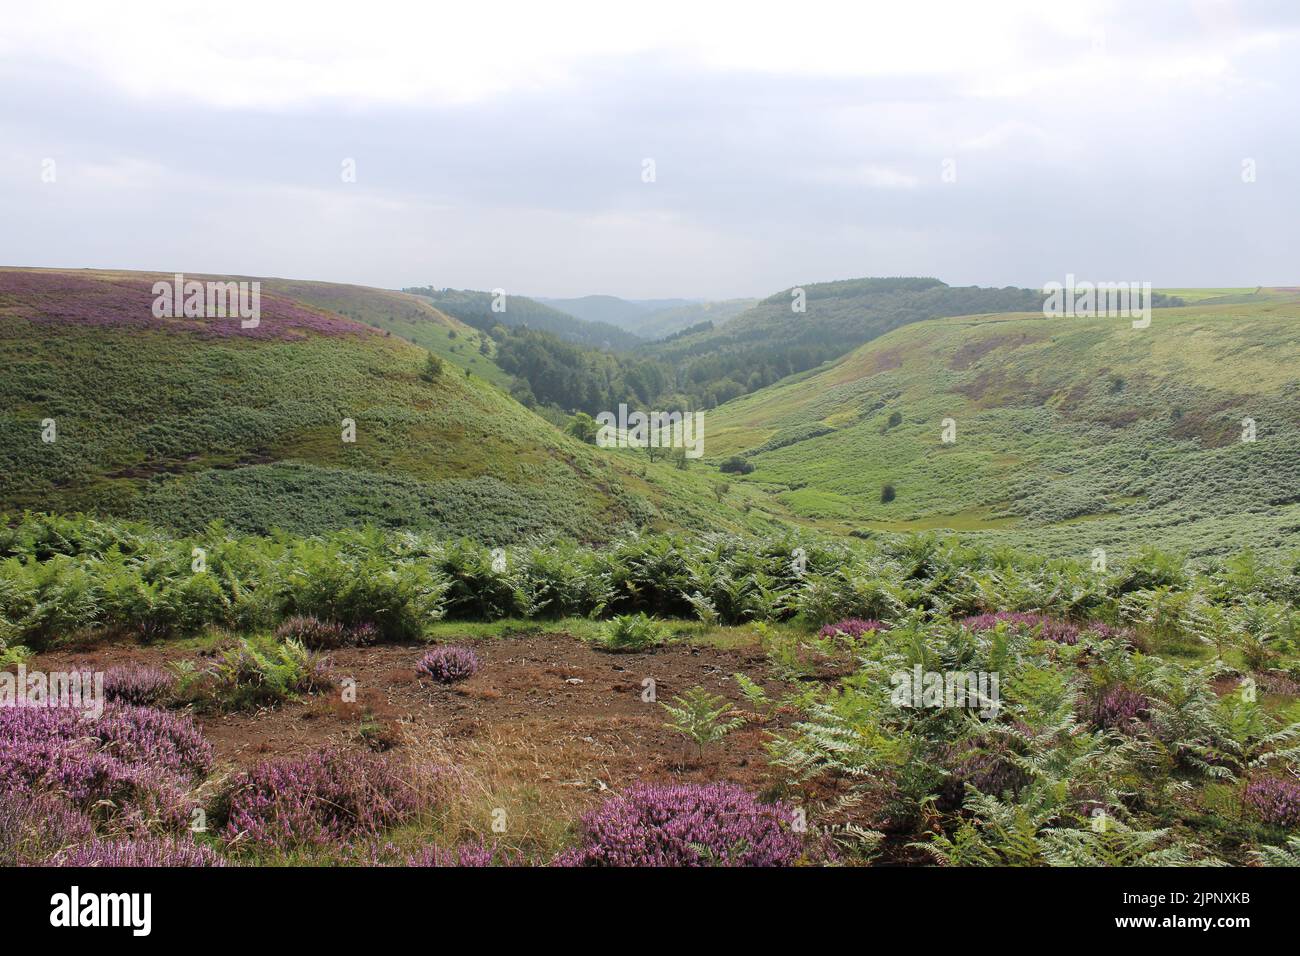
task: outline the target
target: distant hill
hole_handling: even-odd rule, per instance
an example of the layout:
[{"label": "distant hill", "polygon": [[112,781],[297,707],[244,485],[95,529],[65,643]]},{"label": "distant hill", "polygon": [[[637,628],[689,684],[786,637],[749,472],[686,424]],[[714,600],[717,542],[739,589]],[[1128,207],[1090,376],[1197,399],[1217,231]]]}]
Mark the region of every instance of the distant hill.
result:
[{"label": "distant hill", "polygon": [[481,331],[488,332],[495,326],[524,327],[549,332],[567,341],[592,348],[621,350],[630,348],[642,341],[639,337],[613,324],[582,319],[525,296],[506,294],[502,300],[503,310],[493,311],[494,295],[490,292],[419,287],[403,290],[427,299],[437,309]]},{"label": "distant hill", "polygon": [[[1197,556],[1241,549],[1300,551],[1300,295],[1278,291],[1260,301],[1192,306],[1157,310],[1149,329],[1135,329],[1123,318],[1045,318],[1039,313],[984,315],[910,323],[875,339],[834,363],[716,408],[711,414],[708,453],[713,459],[743,453],[756,468],[740,481],[762,487],[802,519],[839,532],[955,530],[1049,554],[1088,558],[1096,548],[1125,554],[1151,543]],[[1256,441],[1242,441],[1246,418],[1254,422]],[[945,424],[955,427],[955,443],[943,443]]]},{"label": "distant hill", "polygon": [[642,338],[653,339],[661,338],[706,320],[711,320],[718,325],[755,304],[759,300],[743,299],[716,301],[699,301],[683,299],[663,299],[629,300],[607,295],[591,295],[579,298],[559,299],[536,297],[537,301],[585,320],[613,324]]},{"label": "distant hill", "polygon": [[951,287],[934,278],[869,278],[810,284],[801,287],[803,311],[795,310],[800,301],[792,288],[775,294],[726,322],[694,334],[641,346],[636,354],[668,363],[682,371],[684,391],[707,408],[774,383],[789,375],[811,369],[885,333],[909,323],[949,315],[962,315],[1042,308],[1042,292],[1014,288],[996,289]]},{"label": "distant hill", "polygon": [[[444,328],[466,338],[464,326],[398,292],[276,279],[262,280],[260,325],[246,330],[234,319],[154,317],[152,284],[167,277],[147,273],[0,269],[0,512],[25,509],[129,517],[188,532],[219,518],[240,531],[314,533],[340,527],[426,528],[495,544],[558,534],[601,541],[638,528],[771,526],[765,509],[740,510],[760,493],[733,492],[725,506],[712,493],[719,476],[698,465],[684,472],[637,452],[603,451],[569,438],[486,380],[449,362],[430,370],[426,350],[351,317],[415,328],[414,335]],[[345,418],[355,424],[355,442],[344,441]]]}]

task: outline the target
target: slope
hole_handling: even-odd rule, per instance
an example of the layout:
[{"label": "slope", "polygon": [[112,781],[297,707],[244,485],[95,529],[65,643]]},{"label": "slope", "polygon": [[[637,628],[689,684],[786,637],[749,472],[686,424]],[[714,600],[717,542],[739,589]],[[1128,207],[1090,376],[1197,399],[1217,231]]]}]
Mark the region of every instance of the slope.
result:
[{"label": "slope", "polygon": [[[953,529],[1051,554],[1088,555],[1096,548],[1128,552],[1149,542],[1193,554],[1223,553],[1243,547],[1286,550],[1300,544],[1300,300],[1293,294],[1256,302],[1160,309],[1146,330],[1121,319],[1047,319],[1037,313],[942,319],[906,325],[858,349],[838,362],[720,407],[709,418],[708,453],[712,458],[745,453],[757,469],[743,481],[764,489],[805,520],[842,531]],[[945,420],[955,428],[955,442],[944,443]]]},{"label": "slope", "polygon": [[[292,288],[270,279],[262,292],[260,325],[245,331],[234,319],[154,318],[152,283],[164,275],[0,269],[0,510],[77,511],[136,518],[191,531],[219,518],[240,530],[312,533],[344,526],[424,527],[493,543],[559,533],[585,540],[603,540],[633,528],[771,526],[764,509],[740,510],[747,493],[732,493],[736,506],[720,504],[712,491],[717,478],[698,467],[684,472],[628,453],[605,452],[570,439],[487,382],[445,364],[434,380],[425,380],[425,350],[328,310],[316,308],[276,290]],[[389,307],[387,295],[358,288],[348,294],[348,309],[366,314]],[[339,290],[291,287],[319,301]],[[355,422],[355,441],[345,441],[345,418]]]}]

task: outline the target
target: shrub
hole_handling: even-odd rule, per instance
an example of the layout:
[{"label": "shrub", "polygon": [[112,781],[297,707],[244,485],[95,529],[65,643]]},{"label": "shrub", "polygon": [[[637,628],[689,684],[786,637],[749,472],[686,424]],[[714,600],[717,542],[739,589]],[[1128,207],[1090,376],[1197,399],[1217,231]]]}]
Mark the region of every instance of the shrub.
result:
[{"label": "shrub", "polygon": [[167,698],[175,686],[175,676],[165,670],[147,665],[131,664],[109,668],[104,675],[104,694],[107,700],[138,706],[149,706],[157,704]]},{"label": "shrub", "polygon": [[882,487],[880,497],[881,503],[889,503],[895,500],[896,496],[896,491],[895,486],[891,483],[885,483]]},{"label": "shrub", "polygon": [[849,618],[822,627],[817,634],[819,638],[829,638],[841,635],[855,639],[870,631],[883,631],[889,626],[877,620],[868,620]]},{"label": "shrub", "polygon": [[439,683],[450,684],[472,677],[479,670],[479,661],[471,649],[458,646],[440,646],[430,651],[423,656],[417,666],[417,672]]},{"label": "shrub", "polygon": [[723,461],[719,466],[719,470],[724,473],[747,474],[751,473],[755,470],[755,466],[742,456],[731,456]]},{"label": "shrub", "polygon": [[147,837],[133,840],[92,840],[54,855],[49,861],[49,865],[64,867],[221,867],[226,865],[225,860],[212,848],[195,843],[192,838]]},{"label": "shrub", "polygon": [[665,629],[657,620],[643,613],[616,616],[606,623],[600,641],[600,646],[607,651],[618,652],[631,652],[642,651],[662,643],[665,638]]},{"label": "shrub", "polygon": [[1245,786],[1244,801],[1264,823],[1288,829],[1300,828],[1300,782],[1293,779],[1267,776],[1254,778]]},{"label": "shrub", "polygon": [[582,819],[580,846],[559,855],[555,863],[566,866],[781,866],[794,864],[803,853],[803,838],[791,830],[792,812],[782,804],[760,804],[751,794],[733,784],[637,784]]},{"label": "shrub", "polygon": [[91,839],[94,825],[87,815],[54,793],[34,792],[0,791],[0,867],[34,865],[81,841]]},{"label": "shrub", "polygon": [[959,623],[971,631],[986,631],[995,629],[999,624],[1005,624],[1013,630],[1035,630],[1039,638],[1067,645],[1077,644],[1083,630],[1090,631],[1103,638],[1122,636],[1127,634],[1096,621],[1083,628],[1071,622],[1035,613],[1005,612],[964,617]]},{"label": "shrub", "polygon": [[1123,685],[1114,685],[1104,690],[1086,705],[1085,717],[1099,729],[1109,729],[1130,732],[1134,729],[1134,722],[1143,719],[1149,712],[1150,702],[1146,696]]},{"label": "shrub", "polygon": [[330,682],[326,662],[308,651],[303,645],[292,640],[282,643],[264,640],[241,639],[235,647],[226,651],[203,677],[211,684],[211,694],[219,705],[234,710],[270,705],[328,687]]},{"label": "shrub", "polygon": [[336,749],[324,749],[299,758],[263,763],[236,778],[222,801],[225,821],[223,836],[233,844],[246,843],[284,849],[300,845],[325,845],[345,843],[359,837],[373,837],[385,828],[403,821],[418,809],[419,802],[401,774],[380,757]]},{"label": "shrub", "polygon": [[317,650],[337,649],[348,643],[349,632],[342,625],[332,621],[322,621],[314,617],[302,615],[295,615],[285,619],[276,629],[275,634],[277,639],[283,642],[295,641],[310,649]]},{"label": "shrub", "polygon": [[187,796],[190,786],[212,768],[212,750],[190,717],[150,708],[110,704],[98,720],[85,721],[81,712],[48,708],[0,708],[0,792],[49,790],[92,816],[136,827],[157,824],[177,828],[188,820],[191,804]]}]

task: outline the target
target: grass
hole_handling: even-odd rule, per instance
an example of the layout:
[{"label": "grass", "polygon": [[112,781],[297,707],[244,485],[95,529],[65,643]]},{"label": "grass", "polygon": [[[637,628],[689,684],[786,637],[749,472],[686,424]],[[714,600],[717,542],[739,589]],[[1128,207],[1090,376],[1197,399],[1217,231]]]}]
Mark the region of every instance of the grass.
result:
[{"label": "grass", "polygon": [[[437,381],[424,381],[425,349],[346,320],[349,315],[377,323],[393,309],[415,309],[426,334],[440,336],[462,327],[414,297],[379,290],[268,280],[268,288],[304,298],[279,300],[285,308],[330,307],[336,327],[329,335],[306,328],[281,336],[212,335],[200,321],[157,323],[150,320],[147,275],[79,273],[62,300],[53,293],[74,279],[57,272],[22,272],[37,289],[0,296],[0,363],[0,508],[92,513],[140,519],[181,531],[196,531],[218,518],[239,531],[317,533],[343,527],[424,528],[501,545],[560,533],[586,541],[606,540],[627,530],[712,527],[760,531],[776,520],[743,507],[755,494],[736,489],[720,504],[713,489],[724,477],[696,462],[684,471],[637,453],[606,451],[580,443],[526,409],[480,374],[466,374],[449,360]],[[49,304],[69,299],[79,308],[74,320],[48,321]],[[56,442],[41,441],[43,419],[57,421]],[[343,441],[343,419],[355,421],[355,443]]]},{"label": "grass", "polygon": [[[732,485],[762,488],[799,518],[832,532],[948,529],[1053,555],[1087,555],[1096,546],[1124,554],[1151,543],[1194,554],[1221,554],[1247,547],[1268,551],[1292,547],[1300,522],[1299,344],[1300,298],[1276,296],[1264,301],[1156,310],[1150,329],[1134,331],[1124,319],[1075,319],[1055,324],[1039,315],[1017,314],[946,319],[907,325],[800,379],[791,379],[710,412],[709,460],[744,453],[757,468]],[[1256,420],[1256,442],[1240,441],[1244,417]],[[941,441],[945,418],[956,422],[956,443]],[[884,504],[879,491],[886,482],[895,485],[896,498]]]}]

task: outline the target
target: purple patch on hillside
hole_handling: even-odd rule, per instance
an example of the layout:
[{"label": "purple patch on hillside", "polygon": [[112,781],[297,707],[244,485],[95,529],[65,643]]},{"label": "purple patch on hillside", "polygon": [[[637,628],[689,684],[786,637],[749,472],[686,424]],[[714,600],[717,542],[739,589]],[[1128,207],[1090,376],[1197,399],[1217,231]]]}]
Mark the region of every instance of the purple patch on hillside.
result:
[{"label": "purple patch on hillside", "polygon": [[[311,333],[327,335],[354,335],[377,334],[374,329],[346,318],[306,306],[262,288],[260,295],[260,323],[254,328],[242,328],[239,318],[156,318],[153,313],[155,281],[174,282],[174,276],[149,277],[82,275],[68,273],[0,270],[0,315],[15,315],[41,325],[74,325],[107,328],[162,329],[185,332],[209,338],[298,339]],[[208,277],[186,276],[187,280],[208,281]]]}]

